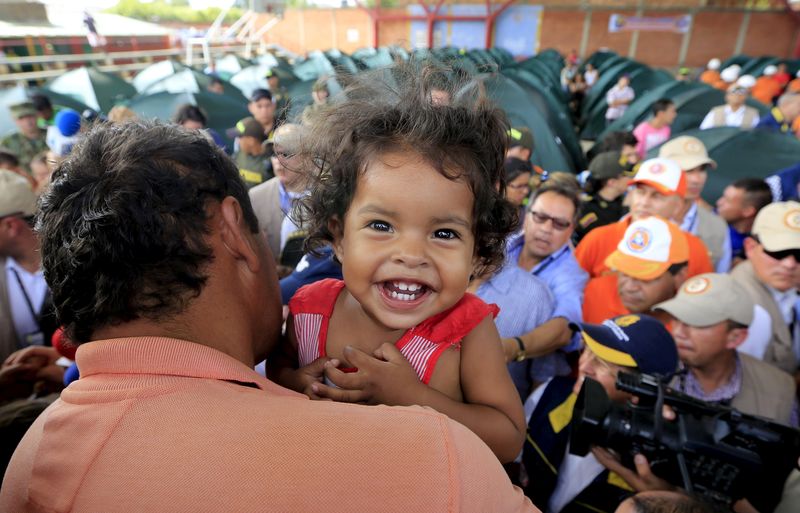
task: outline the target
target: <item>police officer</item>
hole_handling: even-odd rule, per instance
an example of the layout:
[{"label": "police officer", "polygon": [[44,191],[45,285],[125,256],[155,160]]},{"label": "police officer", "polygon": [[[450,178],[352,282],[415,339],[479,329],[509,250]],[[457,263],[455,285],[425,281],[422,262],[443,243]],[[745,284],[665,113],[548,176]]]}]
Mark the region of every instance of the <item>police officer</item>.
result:
[{"label": "police officer", "polygon": [[290,108],[289,104],[290,98],[288,91],[280,85],[280,80],[276,72],[270,69],[266,72],[265,77],[267,79],[269,90],[272,94],[272,98],[276,105],[275,115],[276,121],[276,125],[279,125],[286,121]]},{"label": "police officer", "polygon": [[633,175],[633,165],[626,160],[619,151],[609,151],[598,154],[592,161],[589,166],[590,175],[586,182],[584,189],[586,193],[582,198],[582,206],[574,236],[574,240],[576,244],[591,230],[597,227],[616,222],[627,212],[627,208],[623,205],[623,197],[630,179]]},{"label": "police officer", "polygon": [[2,138],[0,142],[0,146],[6,148],[18,158],[20,166],[30,174],[30,163],[34,156],[48,149],[46,142],[46,131],[37,126],[37,110],[30,100],[10,105],[9,109],[18,129]]}]

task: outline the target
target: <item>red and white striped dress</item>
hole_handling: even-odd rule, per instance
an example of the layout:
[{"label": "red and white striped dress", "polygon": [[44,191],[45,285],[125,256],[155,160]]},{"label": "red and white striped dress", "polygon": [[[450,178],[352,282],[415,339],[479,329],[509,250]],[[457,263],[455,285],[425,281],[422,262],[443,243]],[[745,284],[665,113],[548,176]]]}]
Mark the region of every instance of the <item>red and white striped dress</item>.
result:
[{"label": "red and white striped dress", "polygon": [[[440,355],[450,347],[460,349],[461,340],[488,315],[497,316],[499,309],[496,305],[486,303],[472,294],[466,293],[462,299],[451,308],[427,319],[418,325],[407,330],[394,344],[411,364],[422,382],[428,384]],[[293,319],[295,333],[298,344],[299,366],[305,366],[320,357],[326,356],[326,343],[328,326],[338,296],[344,287],[344,281],[333,279],[326,279],[301,287],[290,301],[289,306]]]}]

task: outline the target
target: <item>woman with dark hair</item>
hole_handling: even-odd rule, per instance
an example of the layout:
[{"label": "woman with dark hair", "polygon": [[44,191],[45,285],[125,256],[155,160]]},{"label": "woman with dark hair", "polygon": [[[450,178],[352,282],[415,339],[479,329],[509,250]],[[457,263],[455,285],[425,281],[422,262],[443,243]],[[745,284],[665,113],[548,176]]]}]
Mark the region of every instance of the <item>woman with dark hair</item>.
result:
[{"label": "woman with dark hair", "polygon": [[512,157],[508,157],[504,162],[504,166],[506,182],[505,195],[507,199],[517,210],[519,214],[519,220],[517,228],[521,228],[524,217],[524,211],[527,198],[530,193],[530,182],[532,174],[532,167],[531,162]]}]

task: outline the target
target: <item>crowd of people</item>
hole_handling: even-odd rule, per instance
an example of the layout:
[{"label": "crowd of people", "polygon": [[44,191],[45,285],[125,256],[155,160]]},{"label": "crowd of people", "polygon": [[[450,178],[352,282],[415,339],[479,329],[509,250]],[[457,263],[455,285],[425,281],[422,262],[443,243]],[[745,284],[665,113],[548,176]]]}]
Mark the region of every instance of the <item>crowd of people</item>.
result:
[{"label": "crowd of people", "polygon": [[[766,178],[759,170],[729,184],[714,206],[701,196],[709,173],[726,174],[698,138],[670,133],[677,108],[667,98],[653,103],[652,116],[630,132],[611,132],[581,175],[536,167],[536,143],[529,127],[508,125],[504,113],[487,98],[479,80],[429,66],[397,65],[389,81],[383,72],[361,73],[331,102],[323,79],[313,87],[314,104],[293,120],[286,116],[288,100],[272,74],[269,89],[257,89],[249,96],[249,116],[228,131],[234,146],[207,128],[207,115],[195,105],[181,106],[168,124],[136,119],[125,112],[93,121],[67,110],[55,113],[44,95],[9,107],[19,130],[0,141],[0,416],[4,478],[0,501],[2,511],[248,511],[261,506],[276,510],[388,511],[711,512],[721,507],[662,477],[643,453],[628,455],[594,444],[588,454],[575,454],[576,403],[587,380],[599,382],[611,402],[623,405],[639,400],[615,385],[621,372],[654,376],[681,394],[797,428],[800,379],[800,172],[793,168]],[[800,112],[800,93],[775,89],[769,118],[754,118],[741,99],[760,89],[723,71],[727,104],[711,110],[703,123],[788,132]],[[800,471],[756,491],[743,490],[727,508],[740,512],[793,512],[800,503]],[[609,122],[619,118],[636,95],[624,75],[607,94]],[[586,66],[577,82],[596,84],[597,71]],[[668,408],[658,414],[673,423],[677,414]]]}]

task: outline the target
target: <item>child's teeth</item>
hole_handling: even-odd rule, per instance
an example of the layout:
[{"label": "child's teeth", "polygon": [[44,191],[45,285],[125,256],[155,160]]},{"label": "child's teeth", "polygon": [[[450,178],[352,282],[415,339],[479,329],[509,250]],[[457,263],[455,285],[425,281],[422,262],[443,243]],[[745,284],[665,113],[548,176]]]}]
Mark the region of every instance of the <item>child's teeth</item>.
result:
[{"label": "child's teeth", "polygon": [[395,291],[391,291],[390,295],[394,298],[397,299],[398,299],[400,295]]},{"label": "child's teeth", "polygon": [[399,289],[404,291],[409,290],[409,287],[406,283],[400,282],[396,285]]},{"label": "child's teeth", "polygon": [[408,286],[408,290],[412,292],[419,290],[422,287],[418,284],[411,284]]}]

